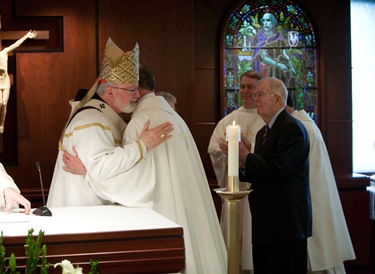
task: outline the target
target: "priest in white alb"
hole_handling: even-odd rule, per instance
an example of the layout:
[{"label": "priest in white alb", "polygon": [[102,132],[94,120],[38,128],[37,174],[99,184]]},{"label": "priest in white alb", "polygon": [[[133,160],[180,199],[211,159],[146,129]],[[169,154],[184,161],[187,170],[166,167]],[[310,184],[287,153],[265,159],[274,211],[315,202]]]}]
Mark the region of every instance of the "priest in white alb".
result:
[{"label": "priest in white alb", "polygon": [[310,184],[313,218],[312,226],[313,236],[308,238],[308,274],[345,274],[344,261],[353,260],[356,258],[342,208],[328,152],[323,138],[319,129],[315,123],[304,110],[295,110],[293,97],[289,93],[286,108],[292,116],[301,121],[307,130],[310,141],[310,154],[309,158],[310,170]]}]

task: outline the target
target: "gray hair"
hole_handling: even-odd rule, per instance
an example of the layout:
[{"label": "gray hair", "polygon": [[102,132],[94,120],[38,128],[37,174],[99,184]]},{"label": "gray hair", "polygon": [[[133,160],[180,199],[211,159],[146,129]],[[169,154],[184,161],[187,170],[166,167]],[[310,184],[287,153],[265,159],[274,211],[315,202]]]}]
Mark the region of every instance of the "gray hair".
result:
[{"label": "gray hair", "polygon": [[99,83],[97,88],[96,92],[98,95],[102,95],[106,93],[105,92],[106,88],[111,84],[109,82],[105,82],[103,83]]},{"label": "gray hair", "polygon": [[269,86],[271,94],[280,95],[284,104],[285,107],[288,95],[288,91],[284,83],[280,80],[274,77],[267,77],[260,80],[259,79],[259,83],[262,82],[267,82]]},{"label": "gray hair", "polygon": [[167,101],[174,102],[172,103],[177,104],[177,100],[175,96],[168,92],[162,91],[158,92],[155,92],[155,95],[165,97],[163,98]]}]

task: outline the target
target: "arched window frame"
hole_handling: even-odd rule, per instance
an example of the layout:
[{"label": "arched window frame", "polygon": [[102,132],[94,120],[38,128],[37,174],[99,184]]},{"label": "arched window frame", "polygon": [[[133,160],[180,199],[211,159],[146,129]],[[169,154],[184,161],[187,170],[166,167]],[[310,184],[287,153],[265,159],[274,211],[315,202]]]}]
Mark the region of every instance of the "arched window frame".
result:
[{"label": "arched window frame", "polygon": [[[238,0],[228,12],[223,22],[221,34],[221,81],[222,115],[224,116],[241,106],[241,100],[239,94],[239,79],[242,73],[249,70],[255,70],[266,76],[274,76],[283,80],[295,101],[296,109],[303,109],[318,123],[318,78],[319,72],[318,67],[317,32],[314,21],[307,11],[298,2],[287,0],[260,1]],[[262,27],[260,20],[265,13],[271,13],[276,17],[277,23],[275,29],[280,35],[281,43],[272,45],[266,43],[259,46],[255,44],[255,37]],[[280,52],[274,60],[279,61],[288,67],[286,73],[282,70],[266,64],[266,70],[259,71],[254,61],[258,56],[260,51]],[[293,40],[291,35],[296,35],[297,40]],[[271,71],[277,71],[281,71],[273,75]],[[284,58],[285,54],[289,58]]]}]

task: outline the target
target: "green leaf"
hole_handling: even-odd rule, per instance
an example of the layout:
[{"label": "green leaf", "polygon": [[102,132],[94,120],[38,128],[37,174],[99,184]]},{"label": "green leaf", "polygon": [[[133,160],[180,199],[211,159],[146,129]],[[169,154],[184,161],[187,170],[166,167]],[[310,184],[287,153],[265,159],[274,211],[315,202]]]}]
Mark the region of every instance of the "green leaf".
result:
[{"label": "green leaf", "polygon": [[90,270],[89,274],[99,274],[99,272],[97,270],[97,266],[99,263],[99,261],[97,260],[94,261],[93,259],[90,259],[91,270]]},{"label": "green leaf", "polygon": [[9,259],[9,268],[12,274],[13,273],[16,271],[16,259],[14,253],[12,253]]}]

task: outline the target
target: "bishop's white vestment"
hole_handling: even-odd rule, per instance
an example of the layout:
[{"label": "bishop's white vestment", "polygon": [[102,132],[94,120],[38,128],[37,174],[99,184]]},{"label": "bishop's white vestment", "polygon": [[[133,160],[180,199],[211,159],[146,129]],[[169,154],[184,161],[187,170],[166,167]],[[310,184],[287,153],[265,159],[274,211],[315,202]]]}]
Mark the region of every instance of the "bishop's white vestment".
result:
[{"label": "bishop's white vestment", "polygon": [[[157,212],[183,227],[186,252],[186,274],[219,274],[227,272],[227,254],[216,211],[213,202],[205,172],[194,140],[185,122],[170,106],[161,95],[156,97],[154,93],[143,96],[137,103],[137,107],[126,129],[124,136],[124,142],[130,144],[139,138],[146,120],[151,119],[150,129],[169,120],[174,126],[173,136],[158,147],[149,151],[145,157],[135,167],[124,173],[119,173],[113,178],[110,189],[104,188],[105,194],[110,200],[126,206],[133,206],[143,203],[149,206]],[[103,193],[102,184],[94,182],[96,189]],[[134,189],[126,190],[125,185],[131,185]]]},{"label": "bishop's white vestment", "polygon": [[[228,175],[227,170],[227,157],[220,151],[219,144],[225,140],[226,127],[234,122],[240,125],[242,134],[247,138],[251,145],[253,151],[255,144],[255,138],[257,133],[265,124],[262,118],[257,113],[257,108],[247,109],[242,106],[240,108],[232,112],[219,121],[211,137],[208,149],[218,183],[221,188],[227,188]],[[242,228],[242,261],[241,265],[243,270],[252,270],[253,268],[252,256],[251,229],[251,214],[248,199],[246,198],[241,201],[239,206],[240,210],[240,225]],[[224,199],[221,214],[221,225],[224,236],[226,240],[227,230],[227,212]]]},{"label": "bishop's white vestment", "polygon": [[326,273],[346,273],[342,263],[347,260],[351,260],[355,259],[355,255],[342,208],[334,176],[329,157],[323,138],[319,129],[313,121],[304,110],[291,112],[296,119],[300,120],[307,129],[310,139],[310,184],[313,218],[313,236],[308,238],[308,259],[310,268],[309,271],[313,271],[330,270]]},{"label": "bishop's white vestment", "polygon": [[[131,142],[126,146],[122,147],[122,139],[126,124],[122,118],[108,105],[103,101],[96,99],[92,99],[84,106],[88,108],[77,113],[72,119],[66,129],[63,140],[62,145],[59,149],[47,203],[47,207],[82,206],[91,206],[115,203],[105,196],[105,187],[111,187],[111,183],[114,173],[121,172],[125,172],[134,166],[136,162],[140,160],[142,152],[146,153],[146,146],[140,141],[135,141]],[[89,175],[97,181],[104,182],[99,193],[84,176],[72,174],[63,170],[64,164],[62,160],[63,148],[73,155],[72,146],[75,146],[79,154],[81,160],[85,166]]]}]

